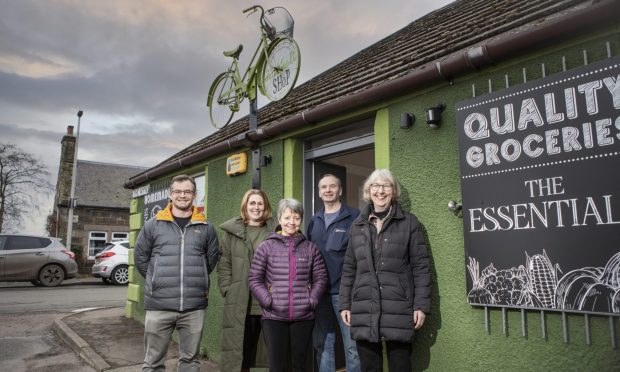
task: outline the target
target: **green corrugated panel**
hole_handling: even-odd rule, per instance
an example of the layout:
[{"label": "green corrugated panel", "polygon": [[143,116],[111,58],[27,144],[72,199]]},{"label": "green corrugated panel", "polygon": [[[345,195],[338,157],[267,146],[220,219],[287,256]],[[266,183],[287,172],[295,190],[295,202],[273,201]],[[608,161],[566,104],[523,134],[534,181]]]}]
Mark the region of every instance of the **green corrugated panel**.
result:
[{"label": "green corrugated panel", "polygon": [[289,138],[284,141],[284,198],[294,198],[300,200],[303,198],[302,193],[303,187],[302,183],[303,177],[303,147],[300,141],[293,138]]},{"label": "green corrugated panel", "polygon": [[375,165],[376,169],[389,169],[390,165],[390,146],[389,119],[390,117],[388,109],[382,109],[377,111],[374,128],[375,150]]}]

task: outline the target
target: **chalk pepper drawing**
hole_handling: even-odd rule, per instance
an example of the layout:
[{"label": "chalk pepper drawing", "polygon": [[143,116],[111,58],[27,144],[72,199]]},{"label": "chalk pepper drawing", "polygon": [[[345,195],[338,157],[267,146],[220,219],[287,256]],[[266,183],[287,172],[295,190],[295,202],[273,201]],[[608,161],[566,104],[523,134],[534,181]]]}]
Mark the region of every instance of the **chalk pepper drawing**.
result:
[{"label": "chalk pepper drawing", "polygon": [[492,262],[480,272],[479,263],[475,258],[468,257],[469,262],[467,266],[473,285],[468,295],[468,300],[470,304],[516,306],[538,308],[554,310],[574,310],[590,312],[620,313],[620,251],[612,256],[604,267],[585,267],[570,271],[563,275],[558,264],[553,265],[544,249],[542,254],[536,254],[530,257],[525,251],[526,264],[506,269],[497,269]]}]

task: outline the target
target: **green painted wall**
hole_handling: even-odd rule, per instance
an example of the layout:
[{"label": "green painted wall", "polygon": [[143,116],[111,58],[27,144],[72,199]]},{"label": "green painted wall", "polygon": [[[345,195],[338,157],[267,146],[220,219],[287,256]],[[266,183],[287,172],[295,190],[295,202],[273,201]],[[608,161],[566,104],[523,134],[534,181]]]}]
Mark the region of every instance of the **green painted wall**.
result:
[{"label": "green painted wall", "polygon": [[[561,46],[542,55],[532,56],[496,66],[492,69],[456,80],[453,85],[446,84],[414,95],[391,106],[389,115],[390,167],[403,186],[403,204],[420,218],[425,228],[432,257],[432,272],[434,279],[432,313],[415,343],[414,370],[445,371],[490,371],[495,370],[518,371],[620,371],[620,351],[612,349],[608,317],[590,316],[592,346],[585,345],[584,315],[568,315],[569,342],[564,345],[561,314],[546,312],[547,339],[542,338],[540,312],[526,312],[526,338],[521,335],[521,311],[507,310],[508,333],[504,335],[502,323],[502,311],[496,308],[490,311],[490,333],[484,331],[484,310],[468,305],[465,286],[466,270],[464,252],[462,219],[453,215],[447,208],[448,200],[461,201],[455,115],[455,103],[472,97],[472,84],[476,84],[477,95],[488,93],[490,78],[493,91],[504,89],[507,74],[511,86],[522,83],[524,66],[528,81],[543,77],[541,63],[545,63],[546,76],[562,71],[562,56],[566,57],[567,69],[583,65],[583,50],[587,51],[589,63],[606,57],[606,41],[610,42],[614,54],[620,54],[620,37],[616,34],[587,38],[570,45]],[[424,123],[424,109],[436,105],[439,101],[447,105],[440,129],[431,129]],[[411,129],[399,129],[399,117],[402,112],[412,112],[419,118]],[[616,316],[615,325],[616,336],[620,334],[619,322]]]},{"label": "green painted wall", "polygon": [[[524,72],[528,81],[542,77],[542,62],[548,75],[561,71],[563,55],[568,69],[582,65],[585,49],[590,63],[606,57],[608,41],[613,55],[620,55],[620,30],[613,28],[595,35],[585,35],[580,39],[548,49],[543,53],[527,55],[457,80],[451,85],[446,83],[359,111],[373,112],[379,106],[375,119],[376,167],[389,167],[403,185],[402,204],[419,217],[424,226],[432,259],[433,289],[433,307],[424,329],[419,333],[414,346],[414,370],[419,371],[607,371],[620,370],[620,351],[612,349],[608,317],[590,316],[592,346],[585,344],[583,315],[568,315],[569,341],[564,344],[561,315],[552,312],[545,314],[547,337],[542,339],[540,313],[525,311],[527,336],[521,336],[521,311],[507,310],[507,334],[502,331],[502,310],[490,310],[490,332],[484,330],[485,313],[482,309],[468,305],[465,286],[466,270],[464,253],[462,220],[447,210],[449,200],[461,201],[455,121],[455,106],[457,102],[471,98],[473,83],[478,95],[488,93],[490,79],[493,92],[505,88],[506,75],[511,86],[522,83]],[[296,139],[275,140],[262,146],[262,155],[272,155],[272,164],[262,168],[262,184],[274,207],[283,196],[300,198],[302,194],[302,142]],[[200,165],[207,168],[207,218],[216,226],[237,214],[241,197],[251,185],[251,172],[235,177],[225,176],[225,160],[223,156]],[[219,360],[222,301],[216,286],[217,278],[213,275],[202,350],[212,359]],[[143,320],[141,275],[133,273],[127,313],[137,320]],[[442,101],[447,106],[440,129],[430,129],[424,122],[424,110]],[[399,117],[402,112],[414,113],[417,119],[413,127],[405,130],[399,128]],[[620,334],[620,321],[616,318],[613,323],[617,339]],[[135,209],[138,215],[144,207],[139,202]],[[302,131],[296,131],[295,137],[303,137]],[[337,117],[329,120],[338,124]]]}]

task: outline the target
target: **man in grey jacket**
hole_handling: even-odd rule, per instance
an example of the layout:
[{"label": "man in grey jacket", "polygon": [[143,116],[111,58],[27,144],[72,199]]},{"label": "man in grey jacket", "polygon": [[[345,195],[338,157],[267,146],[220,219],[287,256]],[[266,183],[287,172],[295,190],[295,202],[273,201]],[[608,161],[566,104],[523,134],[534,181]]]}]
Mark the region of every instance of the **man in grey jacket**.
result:
[{"label": "man in grey jacket", "polygon": [[178,333],[180,354],[177,371],[200,371],[200,363],[198,358],[203,327],[205,311],[208,302],[209,274],[215,267],[220,255],[217,235],[212,225],[207,222],[203,214],[199,213],[192,203],[196,192],[196,186],[193,179],[185,174],[172,178],[170,186],[171,203],[154,217],[146,222],[136,241],[134,255],[135,266],[145,279],[144,295],[145,321],[145,357],[142,371],[165,371],[164,361],[172,332],[176,329]]}]

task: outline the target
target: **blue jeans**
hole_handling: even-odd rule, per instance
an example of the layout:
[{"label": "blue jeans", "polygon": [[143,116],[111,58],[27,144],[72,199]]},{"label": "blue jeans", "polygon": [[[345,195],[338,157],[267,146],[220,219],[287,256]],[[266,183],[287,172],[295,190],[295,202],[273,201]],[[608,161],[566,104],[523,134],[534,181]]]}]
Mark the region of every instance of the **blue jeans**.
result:
[{"label": "blue jeans", "polygon": [[346,372],[360,372],[360,362],[355,341],[351,339],[350,330],[343,322],[338,309],[339,301],[339,294],[334,295],[326,294],[322,298],[315,311],[315,323],[313,331],[313,342],[316,353],[316,363],[319,367],[319,372],[332,372],[336,370],[335,357],[336,323],[340,328],[344,346],[346,365]]}]

